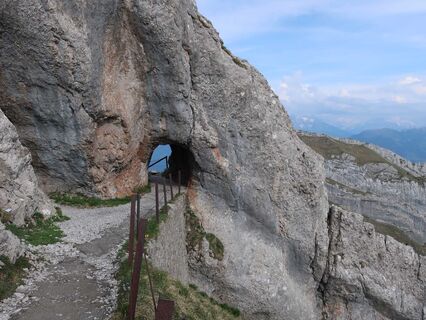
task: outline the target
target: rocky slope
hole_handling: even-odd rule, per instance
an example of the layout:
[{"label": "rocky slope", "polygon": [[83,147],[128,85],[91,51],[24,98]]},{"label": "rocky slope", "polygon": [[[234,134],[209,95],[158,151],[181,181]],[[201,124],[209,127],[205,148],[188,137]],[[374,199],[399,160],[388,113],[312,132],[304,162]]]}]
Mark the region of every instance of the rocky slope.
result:
[{"label": "rocky slope", "polygon": [[360,213],[369,218],[373,223],[377,222],[379,228],[384,228],[383,223],[398,228],[413,241],[419,244],[417,249],[426,254],[426,222],[426,174],[422,165],[416,165],[404,159],[389,151],[373,145],[365,144],[352,140],[336,139],[325,136],[302,134],[302,139],[315,150],[324,156],[326,160],[327,187],[330,201],[351,211]]},{"label": "rocky slope", "polygon": [[370,320],[381,319],[404,320],[413,319],[424,320],[426,315],[426,257],[419,255],[410,247],[398,242],[391,237],[377,233],[373,225],[365,222],[360,214],[351,213],[334,206],[330,210],[329,220],[330,244],[327,269],[324,275],[321,288],[325,304],[323,319],[339,319],[344,320],[355,319]]},{"label": "rocky slope", "polygon": [[6,230],[2,223],[13,223],[21,225],[37,211],[47,216],[51,214],[53,209],[49,199],[46,196],[39,188],[36,176],[31,165],[31,156],[28,150],[22,146],[15,128],[0,109],[0,222],[0,255],[6,256],[13,262],[22,253],[23,247],[18,239],[13,234]]},{"label": "rocky slope", "polygon": [[[329,208],[324,184],[325,176],[322,159],[299,139],[277,97],[260,74],[246,62],[232,55],[225,47],[210,22],[199,14],[193,0],[113,0],[27,1],[7,0],[0,2],[0,107],[17,128],[21,141],[31,150],[35,171],[45,191],[71,191],[108,197],[128,194],[134,187],[147,182],[146,165],[155,146],[162,143],[172,145],[172,169],[181,168],[188,183],[188,205],[206,234],[214,235],[224,245],[223,257],[219,260],[190,249],[189,273],[193,282],[217,298],[241,309],[246,319],[318,319],[327,314],[332,296],[347,302],[350,294],[345,289],[346,280],[336,281],[333,291],[328,288],[332,273],[330,244],[333,240],[334,228],[327,219]],[[422,304],[418,291],[424,286],[421,275],[413,296],[413,311],[398,313],[402,319],[421,319],[418,306]],[[380,291],[375,295],[359,292],[359,303],[367,307],[386,299],[386,292]],[[397,301],[392,301],[386,309],[399,311]],[[382,266],[376,264],[371,267],[380,275]],[[385,320],[387,313],[375,309]]]},{"label": "rocky slope", "polygon": [[137,0],[53,1],[32,0],[26,1],[7,0],[1,2],[0,91],[0,107],[16,126],[22,141],[32,151],[34,167],[45,191],[69,191],[108,196],[119,196],[128,193],[136,186],[147,181],[146,164],[154,147],[160,143],[171,143],[174,155],[191,177],[189,193],[191,204],[208,233],[214,233],[225,245],[225,257],[219,264],[201,263],[193,273],[199,274],[198,284],[224,301],[239,307],[253,319],[266,318],[274,319],[291,318],[315,319],[318,314],[316,280],[324,270],[328,240],[326,231],[327,201],[322,183],[324,177],[320,157],[303,144],[292,129],[288,116],[262,76],[247,63],[233,56],[225,47],[210,22],[201,16],[192,0],[144,1]]}]

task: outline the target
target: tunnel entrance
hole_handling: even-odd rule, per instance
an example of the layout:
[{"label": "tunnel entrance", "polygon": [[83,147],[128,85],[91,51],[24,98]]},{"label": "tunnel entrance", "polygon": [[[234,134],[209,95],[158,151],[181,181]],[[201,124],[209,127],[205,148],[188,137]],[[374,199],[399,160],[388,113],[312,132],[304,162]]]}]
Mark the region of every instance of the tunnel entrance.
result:
[{"label": "tunnel entrance", "polygon": [[148,166],[148,172],[154,174],[161,173],[165,172],[168,168],[168,164],[170,156],[172,152],[170,145],[158,145],[154,150],[152,153]]},{"label": "tunnel entrance", "polygon": [[181,185],[186,186],[196,173],[198,167],[191,152],[185,147],[175,144],[157,144],[150,157],[148,164],[149,181],[160,181],[164,177],[168,177],[171,175],[173,182],[177,184],[179,181],[179,171],[180,173],[180,179]]}]

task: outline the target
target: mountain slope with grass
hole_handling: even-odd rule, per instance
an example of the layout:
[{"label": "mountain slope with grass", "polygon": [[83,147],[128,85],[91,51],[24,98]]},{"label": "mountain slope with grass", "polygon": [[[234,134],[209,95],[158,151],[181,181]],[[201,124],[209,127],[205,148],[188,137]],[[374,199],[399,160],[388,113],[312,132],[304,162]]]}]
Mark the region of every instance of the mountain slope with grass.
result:
[{"label": "mountain slope with grass", "polygon": [[299,133],[300,138],[314,150],[324,157],[327,178],[326,182],[330,202],[337,204],[350,211],[361,213],[366,217],[368,222],[375,224],[377,230],[392,236],[402,242],[411,245],[418,253],[426,254],[426,176],[422,166],[414,166],[408,161],[390,152],[375,146],[347,139],[337,139],[322,135]]}]

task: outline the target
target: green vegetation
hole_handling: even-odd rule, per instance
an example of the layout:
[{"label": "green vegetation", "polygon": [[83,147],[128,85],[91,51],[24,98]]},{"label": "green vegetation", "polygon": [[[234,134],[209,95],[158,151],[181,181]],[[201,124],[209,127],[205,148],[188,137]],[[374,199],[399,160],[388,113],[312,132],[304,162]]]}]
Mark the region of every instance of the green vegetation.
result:
[{"label": "green vegetation", "polygon": [[364,216],[364,221],[365,221],[374,225],[376,232],[385,235],[390,236],[399,242],[403,243],[412,247],[417,254],[421,255],[426,256],[426,243],[423,245],[413,240],[401,230],[393,225],[387,224],[380,222],[368,217]]},{"label": "green vegetation", "polygon": [[[80,194],[74,194],[76,195],[61,193],[51,193],[50,198],[58,204],[63,205],[86,208],[101,207],[113,207],[123,205],[129,203],[132,199],[129,197],[108,199],[102,199],[94,197],[88,197],[84,195]],[[133,192],[142,194],[151,193],[151,187],[149,183],[147,185],[134,188]]]},{"label": "green vegetation", "polygon": [[370,149],[364,145],[350,144],[328,137],[323,136],[319,136],[299,135],[302,140],[309,146],[327,159],[332,159],[345,153],[350,155],[354,157],[357,164],[360,166],[370,163],[385,163],[389,164],[389,162],[376,152]]},{"label": "green vegetation", "polygon": [[186,224],[187,228],[187,235],[186,239],[187,243],[187,252],[193,251],[197,251],[201,249],[203,240],[205,233],[204,229],[202,226],[200,221],[193,211],[188,208],[188,209],[185,213]]},{"label": "green vegetation", "polygon": [[19,238],[26,241],[32,245],[36,246],[43,245],[51,244],[59,242],[63,235],[63,231],[55,224],[58,222],[69,220],[69,218],[63,215],[61,210],[57,208],[57,214],[45,220],[40,213],[36,213],[33,217],[34,221],[27,226],[23,227],[19,227],[13,224],[6,224],[6,228],[14,234]]},{"label": "green vegetation", "polygon": [[[240,311],[225,304],[221,304],[209,297],[206,293],[199,291],[195,285],[186,286],[178,281],[171,278],[167,274],[156,269],[149,265],[149,269],[151,273],[156,297],[160,296],[163,298],[175,301],[175,311],[174,319],[178,320],[182,319],[193,320],[217,320],[240,319]],[[128,308],[129,291],[131,279],[131,269],[128,264],[127,259],[123,259],[126,254],[127,244],[125,244],[117,257],[122,261],[116,277],[120,284],[119,288],[118,307],[112,318],[114,320],[125,320]],[[139,285],[139,291],[136,314],[136,319],[154,319],[154,310],[149,285],[149,281],[147,273],[147,267],[144,260],[141,273],[141,279]]]},{"label": "green vegetation", "polygon": [[15,264],[11,263],[7,257],[0,256],[0,260],[4,265],[0,270],[0,301],[10,296],[15,292],[16,288],[20,285],[22,280],[26,273],[24,269],[30,268],[30,265],[27,259],[23,257],[18,258]]},{"label": "green vegetation", "polygon": [[123,198],[109,199],[103,199],[92,197],[87,197],[83,195],[71,195],[59,193],[53,193],[49,195],[54,202],[61,205],[66,205],[76,207],[90,208],[91,207],[112,207],[122,205],[130,202],[130,197]]},{"label": "green vegetation", "polygon": [[154,217],[148,220],[148,222],[146,230],[146,238],[149,240],[157,237],[159,233],[160,229],[160,224],[167,219],[167,213],[170,208],[168,205],[167,207],[163,207],[160,211],[159,218],[159,223],[157,223],[156,217]]},{"label": "green vegetation", "polygon": [[142,195],[148,193],[152,192],[151,191],[151,186],[152,185],[148,184],[144,186],[139,186],[135,188],[134,188],[133,192],[136,193],[138,193]]},{"label": "green vegetation", "polygon": [[12,220],[12,215],[9,213],[1,209],[0,210],[0,222],[4,224],[10,223]]},{"label": "green vegetation", "polygon": [[[149,268],[151,274],[156,298],[161,297],[175,301],[175,314],[174,319],[178,320],[182,319],[193,320],[203,319],[208,320],[217,320],[240,319],[240,311],[226,304],[221,304],[209,297],[206,293],[199,291],[197,287],[191,284],[187,286],[172,278],[165,273],[154,268],[150,263]],[[117,260],[122,262],[116,276],[119,283],[118,306],[116,311],[112,318],[114,320],[122,320],[127,319],[128,302],[131,278],[131,269],[126,258],[128,245],[126,242],[118,253]],[[136,314],[136,318],[141,319],[154,319],[154,311],[147,272],[147,267],[145,259],[142,266]],[[156,237],[159,231],[159,225],[156,221],[155,216],[148,220],[146,239],[147,242]],[[202,236],[201,241],[204,236],[210,238],[211,246],[215,247],[218,255],[223,254],[223,245],[214,235],[205,233],[199,223],[198,230],[202,232]],[[160,215],[160,223],[167,219],[167,212],[169,208],[162,208]],[[191,214],[193,222],[199,222],[194,213]],[[198,238],[194,241],[200,241]]]},{"label": "green vegetation", "polygon": [[399,176],[418,183],[424,185],[426,181],[425,177],[416,177],[407,171],[383,158],[380,154],[364,145],[346,143],[330,137],[324,136],[315,136],[300,134],[298,135],[302,140],[305,143],[315,151],[320,154],[326,159],[329,160],[334,158],[343,154],[348,154],[354,157],[356,163],[360,166],[367,164],[383,163],[394,167],[398,172]]},{"label": "green vegetation", "polygon": [[202,243],[205,237],[209,243],[209,248],[212,254],[212,257],[222,262],[224,255],[224,245],[215,235],[210,233],[206,233],[200,221],[196,215],[192,210],[188,209],[185,214],[187,229],[187,251],[197,251],[201,249]]},{"label": "green vegetation", "polygon": [[220,261],[222,261],[224,256],[224,246],[222,242],[213,234],[209,233],[208,232],[205,236],[207,240],[209,243],[209,248],[212,253],[214,258]]}]

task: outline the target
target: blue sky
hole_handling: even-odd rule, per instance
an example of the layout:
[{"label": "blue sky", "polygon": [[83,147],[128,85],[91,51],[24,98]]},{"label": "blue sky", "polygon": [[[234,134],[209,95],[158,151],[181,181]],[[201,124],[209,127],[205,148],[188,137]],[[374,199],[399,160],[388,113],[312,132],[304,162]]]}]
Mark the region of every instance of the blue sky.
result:
[{"label": "blue sky", "polygon": [[349,129],[364,126],[368,123],[374,127],[392,126],[399,127],[426,126],[426,0],[234,0],[198,0],[197,4],[201,13],[211,20],[226,44],[236,55],[246,59],[263,73],[276,93],[280,96],[288,112],[297,115],[310,115],[343,128]]}]

